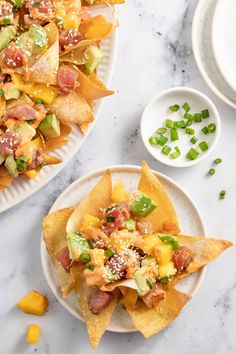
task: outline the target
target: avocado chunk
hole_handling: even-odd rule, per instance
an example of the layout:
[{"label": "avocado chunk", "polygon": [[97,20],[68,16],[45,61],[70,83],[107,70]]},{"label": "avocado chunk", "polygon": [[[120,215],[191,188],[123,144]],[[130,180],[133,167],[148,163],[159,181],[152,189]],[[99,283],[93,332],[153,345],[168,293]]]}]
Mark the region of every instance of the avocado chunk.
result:
[{"label": "avocado chunk", "polygon": [[39,128],[44,137],[49,138],[59,137],[61,132],[60,131],[60,124],[55,114],[47,114],[43,121],[40,123]]},{"label": "avocado chunk", "polygon": [[137,215],[144,216],[144,217],[150,214],[157,206],[157,204],[151,198],[146,195],[142,193],[138,192],[131,206],[131,211],[132,209],[133,214]]},{"label": "avocado chunk", "polygon": [[85,50],[84,54],[85,60],[86,58],[85,68],[85,72],[86,74],[90,74],[94,72],[104,57],[104,55],[101,49],[95,45],[91,45]]},{"label": "avocado chunk", "polygon": [[6,168],[10,175],[12,175],[14,177],[18,177],[19,173],[18,173],[16,161],[14,160],[13,156],[8,156],[5,161],[5,164],[4,164]]},{"label": "avocado chunk", "polygon": [[12,86],[12,87],[7,88],[4,93],[4,96],[6,100],[14,99],[18,99],[20,97],[20,93],[19,89],[15,88],[17,87]]},{"label": "avocado chunk", "polygon": [[150,289],[150,285],[151,279],[148,278],[145,274],[145,267],[141,267],[143,268],[138,269],[135,274],[134,276],[134,280],[137,286],[137,289],[139,296],[144,296]]},{"label": "avocado chunk", "polygon": [[15,26],[6,26],[8,27],[3,27],[1,31],[0,32],[0,51],[1,51],[8,46],[8,45],[14,37],[16,32]]},{"label": "avocado chunk", "polygon": [[5,158],[1,153],[0,155],[0,165],[2,165],[5,160]]},{"label": "avocado chunk", "polygon": [[146,256],[142,259],[141,263],[142,267],[152,267],[156,265],[156,261],[154,257],[150,256]]},{"label": "avocado chunk", "polygon": [[33,48],[33,49],[42,48],[46,48],[48,43],[47,34],[45,30],[42,26],[34,24],[30,27],[30,28],[28,32],[30,38],[32,38],[34,43]]},{"label": "avocado chunk", "polygon": [[20,134],[22,138],[22,142],[24,143],[28,142],[33,138],[36,133],[36,130],[27,123],[23,123],[15,127],[15,131]]},{"label": "avocado chunk", "polygon": [[28,32],[26,32],[19,36],[16,40],[16,46],[26,53],[27,55],[31,55],[33,48],[34,42],[32,38],[30,37]]},{"label": "avocado chunk", "polygon": [[84,253],[88,252],[91,248],[89,241],[84,237],[82,233],[73,232],[69,232],[67,235],[67,242],[71,259],[75,261],[76,260],[78,260],[81,254]]}]

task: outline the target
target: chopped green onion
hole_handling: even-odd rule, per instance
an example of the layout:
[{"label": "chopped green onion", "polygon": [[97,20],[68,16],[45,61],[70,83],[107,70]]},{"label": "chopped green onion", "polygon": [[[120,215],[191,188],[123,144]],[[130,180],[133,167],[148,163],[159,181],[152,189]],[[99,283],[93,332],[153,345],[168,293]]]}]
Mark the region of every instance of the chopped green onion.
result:
[{"label": "chopped green onion", "polygon": [[175,141],[180,139],[179,138],[178,131],[175,129],[171,129],[170,133],[170,137],[171,141]]},{"label": "chopped green onion", "polygon": [[147,278],[146,281],[146,283],[150,289],[152,289],[154,284],[154,283],[151,278]]},{"label": "chopped green onion", "polygon": [[163,135],[160,135],[158,138],[158,144],[162,146],[164,146],[168,140],[168,138]]},{"label": "chopped green onion", "polygon": [[21,171],[26,171],[27,167],[27,163],[28,159],[26,156],[20,156],[20,157],[16,159],[16,161],[17,169]]},{"label": "chopped green onion", "polygon": [[210,116],[209,111],[208,109],[204,109],[206,110],[202,110],[202,113],[201,111],[203,119],[205,119],[209,117]]},{"label": "chopped green onion", "polygon": [[4,91],[1,87],[0,90],[0,96],[4,95]]},{"label": "chopped green onion", "polygon": [[23,1],[21,0],[14,0],[13,2],[15,3],[18,8],[22,7],[23,3]]},{"label": "chopped green onion", "polygon": [[9,25],[11,24],[9,23],[11,23],[9,18],[3,18],[3,26],[5,27]]},{"label": "chopped green onion", "polygon": [[115,217],[113,216],[107,216],[106,218],[106,222],[115,222]]},{"label": "chopped green onion", "polygon": [[158,134],[165,134],[167,131],[167,129],[165,128],[158,128],[156,132]]},{"label": "chopped green onion", "polygon": [[214,175],[215,173],[215,169],[211,168],[209,171],[210,176],[211,175]]},{"label": "chopped green onion", "polygon": [[203,117],[202,119],[202,113],[195,113],[194,116],[194,122],[202,122]]},{"label": "chopped green onion", "polygon": [[149,143],[152,145],[157,145],[158,143],[158,138],[156,137],[150,137],[149,139]]},{"label": "chopped green onion", "polygon": [[192,144],[196,144],[196,143],[198,140],[194,135],[190,140],[190,141]]},{"label": "chopped green onion", "polygon": [[177,104],[173,105],[168,108],[173,112],[177,112],[179,109],[181,107]]},{"label": "chopped green onion", "polygon": [[33,3],[32,6],[33,7],[37,7],[41,6],[41,2],[37,1]]},{"label": "chopped green onion", "polygon": [[86,263],[90,261],[91,259],[91,258],[88,252],[82,252],[80,256],[80,260],[82,263]]},{"label": "chopped green onion", "polygon": [[193,120],[193,115],[189,113],[185,113],[184,116],[184,118],[189,120]]},{"label": "chopped green onion", "polygon": [[182,105],[183,110],[187,113],[190,111],[190,107],[188,103],[184,103],[183,107]]},{"label": "chopped green onion", "polygon": [[113,257],[115,255],[115,251],[111,248],[108,248],[105,252],[108,257]]},{"label": "chopped green onion", "polygon": [[218,158],[213,161],[215,162],[213,163],[218,164],[222,162],[222,159],[220,158]]},{"label": "chopped green onion", "polygon": [[200,143],[199,144],[200,149],[204,152],[204,151],[208,150],[208,144],[204,141]]},{"label": "chopped green onion", "polygon": [[195,133],[194,129],[190,128],[186,128],[185,132],[187,133],[185,134],[194,135]]},{"label": "chopped green onion", "polygon": [[223,190],[219,193],[219,199],[225,199],[226,192],[227,191]]},{"label": "chopped green onion", "polygon": [[36,99],[35,103],[38,104],[44,104],[44,100],[39,98],[37,99]]},{"label": "chopped green onion", "polygon": [[170,282],[174,279],[173,275],[171,275],[160,279],[161,284],[162,283],[166,283]]},{"label": "chopped green onion", "polygon": [[192,148],[191,148],[187,154],[186,153],[186,158],[190,160],[194,160],[198,157],[199,153],[198,151]]},{"label": "chopped green onion", "polygon": [[167,145],[166,145],[162,148],[161,152],[165,155],[167,155],[165,156],[169,155],[170,151],[171,151],[171,147],[170,147]]},{"label": "chopped green onion", "polygon": [[185,128],[187,123],[183,120],[179,121],[176,121],[175,124],[175,128]]},{"label": "chopped green onion", "polygon": [[202,131],[206,136],[209,132],[208,127],[204,126],[206,127],[202,128],[201,132]]},{"label": "chopped green onion", "polygon": [[169,235],[161,234],[157,234],[157,235],[161,241],[165,244],[169,244],[171,245],[173,250],[176,250],[180,248],[179,242],[178,241],[176,237]]},{"label": "chopped green onion", "polygon": [[85,268],[90,270],[93,271],[95,267],[93,264],[87,264],[85,267]]},{"label": "chopped green onion", "polygon": [[175,150],[180,153],[181,153],[181,152],[178,146],[175,146]]},{"label": "chopped green onion", "polygon": [[181,155],[180,151],[176,151],[170,154],[171,159],[176,159],[177,158]]},{"label": "chopped green onion", "polygon": [[167,128],[171,128],[174,129],[175,125],[175,121],[168,119],[166,119],[166,126]]},{"label": "chopped green onion", "polygon": [[216,125],[213,123],[212,123],[208,125],[208,129],[210,133],[214,133],[216,130]]}]

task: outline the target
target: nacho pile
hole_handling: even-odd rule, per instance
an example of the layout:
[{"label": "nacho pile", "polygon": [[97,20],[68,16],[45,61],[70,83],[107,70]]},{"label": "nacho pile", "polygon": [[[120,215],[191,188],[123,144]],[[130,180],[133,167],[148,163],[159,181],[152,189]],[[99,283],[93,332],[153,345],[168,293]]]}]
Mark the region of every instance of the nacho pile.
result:
[{"label": "nacho pile", "polygon": [[[112,33],[117,25],[112,4],[121,4],[123,0],[102,1],[90,0],[81,1],[77,0],[1,0],[0,5],[0,167],[0,190],[10,186],[14,178],[23,175],[31,179],[36,177],[44,165],[60,163],[61,159],[49,157],[48,153],[68,143],[68,139],[73,123],[77,125],[82,134],[86,134],[89,124],[94,120],[93,109],[94,101],[114,93],[107,89],[97,76],[96,72],[105,57],[100,45],[101,41]],[[109,6],[113,17],[112,24],[102,15],[92,16],[90,8],[97,5]]]},{"label": "nacho pile", "polygon": [[126,192],[124,183],[121,179],[112,188],[112,177],[110,171],[106,171],[101,179],[84,199],[75,207],[63,209],[52,213],[45,217],[43,223],[44,238],[49,255],[57,273],[57,281],[64,298],[73,290],[77,293],[79,305],[86,324],[91,345],[94,349],[98,344],[109,323],[116,305],[119,301],[130,316],[136,329],[147,338],[162,330],[176,318],[191,296],[177,290],[175,286],[180,279],[198,270],[216,258],[233,243],[229,241],[213,238],[180,235],[180,228],[178,218],[174,206],[162,185],[145,162],[143,162],[140,180],[136,190],[131,193]]}]

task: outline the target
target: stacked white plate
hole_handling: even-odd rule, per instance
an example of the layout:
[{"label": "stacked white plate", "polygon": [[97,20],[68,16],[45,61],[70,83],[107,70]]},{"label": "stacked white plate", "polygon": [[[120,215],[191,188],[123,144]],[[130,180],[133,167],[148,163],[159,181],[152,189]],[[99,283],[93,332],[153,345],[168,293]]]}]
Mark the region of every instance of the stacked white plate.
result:
[{"label": "stacked white plate", "polygon": [[192,30],[192,41],[193,51],[197,65],[200,71],[202,76],[208,85],[217,96],[230,106],[236,109],[236,23],[235,19],[236,9],[236,0],[199,0],[194,16]]}]

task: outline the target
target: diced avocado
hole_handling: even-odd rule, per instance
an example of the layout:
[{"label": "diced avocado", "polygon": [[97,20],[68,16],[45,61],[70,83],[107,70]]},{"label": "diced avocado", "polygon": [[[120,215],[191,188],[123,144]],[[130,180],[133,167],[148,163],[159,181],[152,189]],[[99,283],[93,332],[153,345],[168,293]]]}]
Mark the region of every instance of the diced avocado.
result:
[{"label": "diced avocado", "polygon": [[36,134],[36,130],[27,123],[23,123],[19,125],[18,124],[15,128],[15,131],[20,134],[23,140],[23,142],[27,142],[31,140],[34,136]]},{"label": "diced avocado", "polygon": [[101,49],[95,45],[91,45],[85,50],[84,54],[85,60],[86,58],[85,68],[85,72],[86,74],[90,74],[94,72],[104,57],[104,55]]},{"label": "diced avocado", "polygon": [[156,202],[146,195],[142,193],[138,192],[131,206],[131,211],[132,209],[133,214],[138,215],[144,216],[144,217],[150,214],[157,206]]},{"label": "diced avocado", "polygon": [[60,124],[55,114],[47,114],[43,121],[40,123],[39,128],[39,129],[44,136],[44,137],[49,138],[59,137],[60,135]]},{"label": "diced avocado", "polygon": [[8,27],[3,27],[1,31],[0,32],[0,51],[1,51],[8,46],[8,45],[14,37],[16,32],[15,26],[6,26]]},{"label": "diced avocado", "polygon": [[21,93],[20,92],[18,88],[17,90],[17,88],[13,86],[8,88],[4,91],[4,96],[6,100],[14,99],[18,99],[19,98]]},{"label": "diced avocado", "polygon": [[5,158],[1,153],[0,156],[0,165],[2,165],[2,164],[5,160]]},{"label": "diced avocado", "polygon": [[143,268],[141,268],[137,270],[134,276],[134,279],[137,286],[137,289],[139,296],[144,296],[150,289],[149,284],[148,286],[147,278],[143,273]]},{"label": "diced avocado", "polygon": [[23,2],[25,1],[22,0],[12,0],[12,1],[17,7],[18,8],[22,7],[23,6]]},{"label": "diced avocado", "polygon": [[33,39],[30,37],[28,32],[26,32],[22,34],[16,39],[16,46],[26,53],[27,55],[31,55],[34,43]]},{"label": "diced avocado", "polygon": [[146,256],[142,259],[141,263],[142,267],[151,267],[156,265],[156,261],[154,257],[150,256]]},{"label": "diced avocado", "polygon": [[14,156],[8,156],[5,161],[5,164],[4,164],[6,168],[10,175],[14,176],[12,177],[17,177],[19,174],[17,168],[16,162],[13,157]]},{"label": "diced avocado", "polygon": [[91,248],[89,241],[84,237],[83,238],[83,234],[75,232],[69,232],[67,235],[67,242],[71,259],[74,260],[78,260],[82,252],[88,252]]},{"label": "diced avocado", "polygon": [[133,219],[128,219],[124,222],[123,227],[125,228],[129,231],[135,231],[136,229],[136,221]]},{"label": "diced avocado", "polygon": [[33,49],[40,48],[46,48],[48,43],[47,34],[45,30],[42,26],[34,24],[30,27],[30,28],[28,32],[30,38],[32,38],[34,42]]}]

